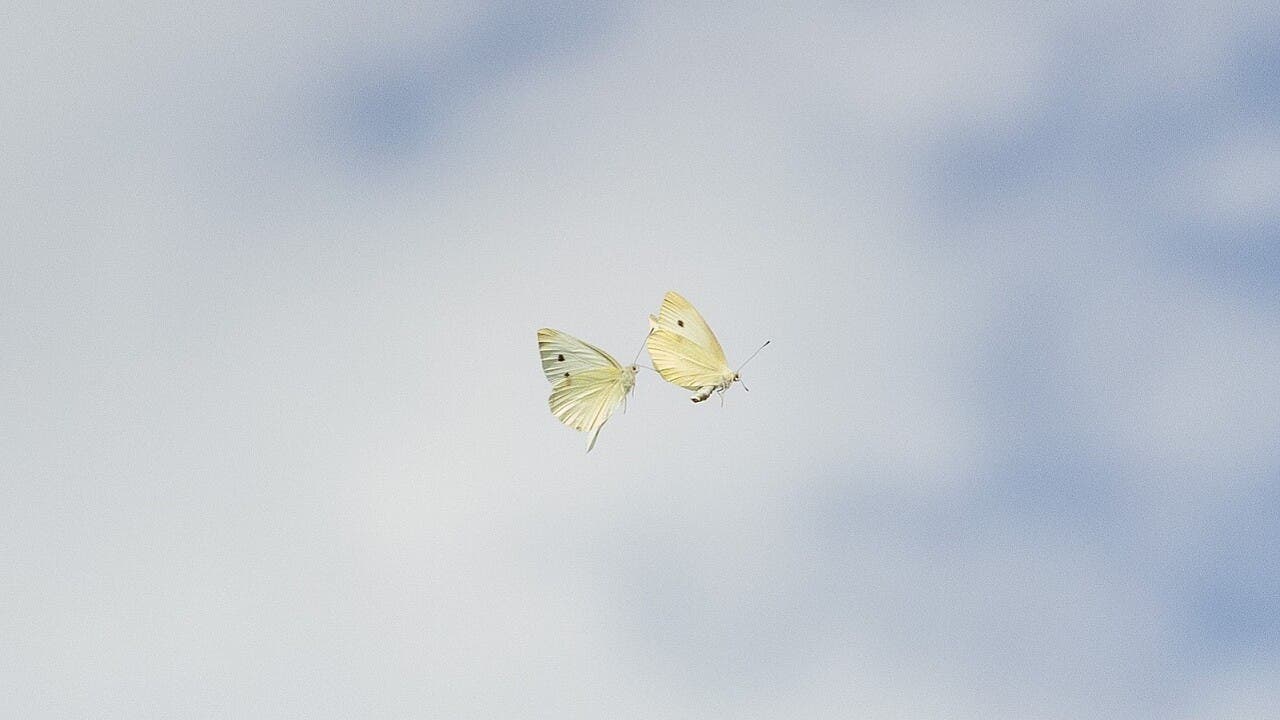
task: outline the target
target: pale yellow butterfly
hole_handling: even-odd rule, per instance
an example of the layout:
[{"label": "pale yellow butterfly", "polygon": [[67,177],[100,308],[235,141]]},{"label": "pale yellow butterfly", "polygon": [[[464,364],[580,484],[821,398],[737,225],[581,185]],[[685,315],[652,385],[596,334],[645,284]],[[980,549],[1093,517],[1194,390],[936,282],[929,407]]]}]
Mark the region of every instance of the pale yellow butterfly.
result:
[{"label": "pale yellow butterfly", "polygon": [[723,392],[740,379],[738,372],[729,367],[723,351],[716,337],[700,314],[685,298],[672,290],[665,294],[658,316],[650,316],[651,331],[646,343],[656,371],[667,381],[695,392],[691,399],[695,403],[704,401],[714,392]]},{"label": "pale yellow butterfly", "polygon": [[552,387],[549,403],[551,411],[563,424],[576,430],[589,432],[587,452],[593,448],[600,430],[619,404],[623,404],[634,386],[637,370],[636,365],[622,366],[606,352],[572,336],[554,329],[542,328],[537,333],[539,348],[543,370]]}]

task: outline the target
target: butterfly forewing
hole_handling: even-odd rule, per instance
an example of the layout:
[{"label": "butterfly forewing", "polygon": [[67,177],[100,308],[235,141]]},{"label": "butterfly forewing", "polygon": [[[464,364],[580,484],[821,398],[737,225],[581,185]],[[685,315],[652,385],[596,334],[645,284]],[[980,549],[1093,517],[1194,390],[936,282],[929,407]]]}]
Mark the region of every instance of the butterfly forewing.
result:
[{"label": "butterfly forewing", "polygon": [[673,291],[668,291],[664,297],[657,319],[658,328],[688,339],[694,344],[704,349],[710,358],[716,361],[718,365],[728,367],[724,353],[716,337],[700,314],[685,298]]},{"label": "butterfly forewing", "polygon": [[620,370],[621,366],[606,352],[572,336],[554,329],[543,328],[538,331],[538,338],[541,361],[545,376],[553,384],[566,377],[565,372],[572,376],[588,370],[602,368],[612,368]]}]

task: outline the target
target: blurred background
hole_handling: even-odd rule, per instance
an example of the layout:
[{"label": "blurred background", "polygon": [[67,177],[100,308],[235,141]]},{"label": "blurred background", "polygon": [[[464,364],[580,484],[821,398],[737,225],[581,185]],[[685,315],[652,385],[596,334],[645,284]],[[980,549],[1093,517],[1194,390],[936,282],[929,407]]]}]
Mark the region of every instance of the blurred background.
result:
[{"label": "blurred background", "polygon": [[[18,3],[0,30],[0,233],[0,640],[0,705],[10,717],[824,718],[1274,718],[1280,699],[1280,10],[1272,3],[811,3],[786,9],[634,3],[284,3]],[[534,330],[558,327],[630,361],[665,290],[683,292],[712,324],[733,364],[772,338],[724,400],[697,406],[647,370],[592,452],[548,413]]]}]

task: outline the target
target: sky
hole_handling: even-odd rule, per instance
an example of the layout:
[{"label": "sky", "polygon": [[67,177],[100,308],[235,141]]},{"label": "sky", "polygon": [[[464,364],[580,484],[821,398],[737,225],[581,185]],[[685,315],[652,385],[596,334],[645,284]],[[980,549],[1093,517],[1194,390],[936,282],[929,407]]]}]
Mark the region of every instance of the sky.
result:
[{"label": "sky", "polygon": [[[798,718],[1265,718],[1280,704],[1280,10],[1272,3],[806,3],[785,9],[633,3],[224,3],[201,7],[166,4],[18,3],[0,30],[0,232],[0,464],[0,706],[15,717]],[[534,331],[553,326],[631,360],[665,291],[676,289],[702,310],[734,364],[771,339],[724,400],[698,405],[645,369],[625,413],[610,419],[593,451],[549,414]]]}]

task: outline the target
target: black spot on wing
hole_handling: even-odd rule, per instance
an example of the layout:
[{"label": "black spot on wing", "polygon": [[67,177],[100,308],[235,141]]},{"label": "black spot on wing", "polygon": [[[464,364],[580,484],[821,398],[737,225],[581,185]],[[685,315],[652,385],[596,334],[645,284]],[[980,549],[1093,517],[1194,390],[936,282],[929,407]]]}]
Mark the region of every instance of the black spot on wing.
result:
[{"label": "black spot on wing", "polygon": [[570,373],[569,372],[565,372],[563,376],[566,378],[570,377]]},{"label": "black spot on wing", "polygon": [[685,323],[682,319],[677,319],[677,323],[679,327],[684,327]]},{"label": "black spot on wing", "polygon": [[562,362],[565,360],[565,356],[562,354],[557,355],[557,360]]}]

